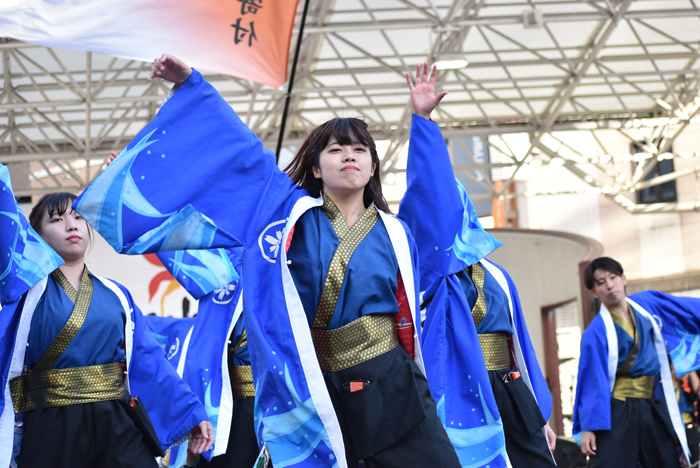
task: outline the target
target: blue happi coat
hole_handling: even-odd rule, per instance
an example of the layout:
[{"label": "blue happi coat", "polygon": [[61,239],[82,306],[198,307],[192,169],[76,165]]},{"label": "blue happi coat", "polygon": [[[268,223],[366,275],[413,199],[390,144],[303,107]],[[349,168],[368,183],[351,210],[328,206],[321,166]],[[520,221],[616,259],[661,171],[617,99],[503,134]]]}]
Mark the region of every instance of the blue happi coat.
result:
[{"label": "blue happi coat", "polygon": [[189,317],[179,318],[167,316],[147,315],[144,318],[146,324],[154,336],[165,352],[166,358],[174,368],[178,368],[183,348],[190,338],[195,321],[195,317]]},{"label": "blue happi coat", "polygon": [[[178,372],[203,402],[214,431],[214,442],[211,449],[202,455],[208,460],[235,448],[227,448],[233,412],[233,397],[228,368],[228,353],[229,339],[235,326],[243,324],[241,295],[239,273],[242,269],[242,248],[163,252],[157,254],[163,264],[177,280],[199,303],[197,316],[181,350],[181,356],[178,362]],[[185,464],[187,456],[187,442],[171,450],[171,465],[180,467]]]},{"label": "blue happi coat", "polygon": [[[660,385],[658,394],[666,404],[673,427],[686,457],[689,457],[685,428],[680,414],[667,353],[666,341],[673,350],[671,356],[683,370],[697,370],[697,345],[700,322],[700,299],[678,298],[654,290],[630,295],[626,300],[635,312],[638,330],[652,328],[652,339],[646,344],[650,349],[641,351],[636,360],[650,362],[649,353],[654,360],[653,368],[658,374]],[[622,363],[622,352],[628,352],[619,341],[618,334],[610,312],[602,303],[600,311],[583,333],[573,418],[573,435],[580,446],[583,431],[611,430],[611,400],[617,372]],[[638,369],[636,375],[650,375],[643,369]],[[679,335],[683,341],[678,341]]]},{"label": "blue happi coat", "polygon": [[[303,213],[324,203],[322,198],[312,198],[277,168],[274,156],[196,70],[121,154],[83,193],[74,206],[108,241],[120,253],[136,253],[243,246],[243,301],[250,314],[246,314],[246,327],[256,390],[256,422],[259,439],[267,446],[276,467],[297,466],[337,466],[345,468],[347,464],[341,430],[317,360],[306,315],[288,266],[286,248],[290,232]],[[410,231],[398,220],[380,211],[380,216],[395,252],[410,313],[416,362],[422,367],[419,332],[415,327],[418,317],[417,253]]]},{"label": "blue happi coat", "polygon": [[[30,226],[14,198],[7,168],[0,164],[0,236],[2,240],[0,266],[0,297],[2,308],[0,315],[0,362],[3,390],[0,400],[0,466],[10,466],[14,446],[18,449],[18,442],[14,440],[15,416],[8,381],[23,371],[32,316],[47,287],[47,276],[63,263],[62,259],[46,244]],[[128,391],[142,400],[164,449],[180,439],[198,423],[207,419],[204,407],[167,362],[162,349],[145,325],[143,317],[128,291],[116,282],[93,275],[93,279],[100,282],[117,297],[124,315],[124,344],[127,370],[126,383]]]},{"label": "blue happi coat", "polygon": [[503,244],[482,229],[468,193],[455,178],[446,144],[437,124],[414,114],[411,128],[407,170],[407,191],[400,204],[399,217],[406,222],[415,237],[420,257],[420,287],[423,298],[433,297],[427,307],[422,342],[427,375],[432,394],[438,403],[438,413],[464,467],[509,466],[501,420],[489,380],[470,306],[456,274],[480,260],[485,269],[494,277],[508,299],[515,355],[519,370],[536,399],[545,419],[550,417],[552,399],[538,363],[525,323],[517,291],[505,269],[483,258]]}]

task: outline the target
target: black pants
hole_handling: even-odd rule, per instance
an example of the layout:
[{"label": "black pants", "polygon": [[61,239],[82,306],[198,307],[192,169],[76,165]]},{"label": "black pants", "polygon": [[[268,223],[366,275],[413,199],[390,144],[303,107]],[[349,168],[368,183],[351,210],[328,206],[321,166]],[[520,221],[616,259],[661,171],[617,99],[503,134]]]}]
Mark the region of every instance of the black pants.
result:
[{"label": "black pants", "polygon": [[556,467],[545,436],[542,429],[546,422],[543,417],[535,399],[523,379],[519,378],[508,382],[503,382],[503,376],[515,370],[514,368],[494,371],[489,371],[489,378],[496,402],[503,424],[507,452],[513,468],[539,468]]},{"label": "black pants", "polygon": [[595,431],[597,448],[595,456],[591,457],[588,464],[588,468],[636,468],[640,465],[644,468],[676,468],[680,466],[674,440],[675,436],[665,403],[657,398],[641,399],[629,398],[625,401],[611,399],[611,430]]},{"label": "black pants", "polygon": [[698,426],[694,425],[696,426],[686,427],[686,435],[691,457],[690,462],[692,464],[696,463],[700,458],[700,434]]},{"label": "black pants", "polygon": [[208,463],[202,456],[197,466],[200,468],[208,467],[213,468],[252,468],[260,451],[255,432],[254,419],[254,411],[255,397],[249,397],[244,399],[234,400],[233,407],[233,415],[226,453],[222,455],[215,457]]},{"label": "black pants", "polygon": [[129,468],[158,467],[153,455],[148,448],[140,431],[127,413],[128,397],[121,400],[108,401],[34,410],[24,414],[24,427],[20,453],[16,459],[18,468]]},{"label": "black pants", "polygon": [[[398,346],[392,350],[356,366],[337,372],[324,372],[325,381],[342,430],[348,467],[357,468],[359,460],[364,460],[366,468],[424,468],[428,467],[457,468],[461,466],[455,451],[437,415],[435,402],[431,396],[426,378],[402,346]],[[351,393],[344,390],[343,383],[354,380],[365,380],[371,383],[369,387]]]}]

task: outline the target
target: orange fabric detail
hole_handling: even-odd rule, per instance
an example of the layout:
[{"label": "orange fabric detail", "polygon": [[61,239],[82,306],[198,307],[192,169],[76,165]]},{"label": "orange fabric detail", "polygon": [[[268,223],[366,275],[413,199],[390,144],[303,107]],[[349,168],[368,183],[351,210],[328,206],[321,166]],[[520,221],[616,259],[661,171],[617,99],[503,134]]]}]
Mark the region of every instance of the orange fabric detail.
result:
[{"label": "orange fabric detail", "polygon": [[395,329],[399,342],[406,350],[412,359],[415,359],[413,318],[411,313],[409,299],[407,295],[401,275],[399,274],[397,285],[397,291],[395,296],[399,306],[399,312],[394,315]]},{"label": "orange fabric detail", "polygon": [[679,379],[681,382],[682,388],[684,392],[689,394],[692,393],[692,392],[689,381],[687,377],[682,377]]},{"label": "orange fabric detail", "polygon": [[285,247],[285,252],[289,252],[288,251],[290,247],[291,243],[295,228],[295,226],[293,226],[290,230]]},{"label": "orange fabric detail", "polygon": [[355,392],[364,389],[364,382],[350,382],[350,392]]}]

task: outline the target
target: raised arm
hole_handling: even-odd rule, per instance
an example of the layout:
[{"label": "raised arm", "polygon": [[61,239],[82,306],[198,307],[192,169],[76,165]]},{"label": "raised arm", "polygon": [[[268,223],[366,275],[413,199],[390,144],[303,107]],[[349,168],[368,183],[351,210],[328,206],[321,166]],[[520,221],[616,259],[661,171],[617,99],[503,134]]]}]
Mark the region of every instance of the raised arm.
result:
[{"label": "raised arm", "polygon": [[5,305],[17,300],[32,287],[65,262],[55,253],[31,227],[14,197],[8,168],[0,163],[0,237],[2,241],[0,245],[0,305]]},{"label": "raised arm", "polygon": [[74,206],[106,239],[118,252],[133,254],[163,251],[239,246],[253,242],[261,230],[299,190],[284,173],[277,168],[274,155],[264,148],[259,138],[240,120],[231,107],[203,77],[180,61],[165,55],[153,64],[153,76],[161,76],[179,85],[175,93],[163,106],[157,115],[77,200]]},{"label": "raised arm", "polygon": [[414,112],[410,135],[407,170],[407,190],[401,202],[398,216],[408,224],[417,242],[421,265],[421,289],[429,293],[442,277],[458,272],[487,255],[501,244],[482,229],[467,193],[455,177],[446,143],[437,124],[429,120],[431,113],[447,92],[435,95],[435,82],[437,71],[434,66],[429,78],[427,62],[423,67],[417,67],[415,87],[407,73],[407,77]]}]

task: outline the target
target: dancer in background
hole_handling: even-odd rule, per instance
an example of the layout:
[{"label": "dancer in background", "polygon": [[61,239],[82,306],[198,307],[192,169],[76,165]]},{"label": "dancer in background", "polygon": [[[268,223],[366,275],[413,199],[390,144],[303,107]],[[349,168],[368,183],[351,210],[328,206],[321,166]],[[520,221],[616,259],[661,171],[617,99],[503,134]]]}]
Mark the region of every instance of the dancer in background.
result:
[{"label": "dancer in background", "polygon": [[[214,428],[214,442],[210,451],[205,452],[196,465],[200,468],[209,467],[252,468],[261,450],[255,432],[254,416],[255,394],[241,296],[242,248],[229,249],[197,250],[158,253],[158,257],[171,274],[199,303],[197,316],[192,331],[183,344],[178,368],[178,372],[205,404],[209,418]],[[187,448],[184,444],[171,450],[171,464],[178,467],[185,464]]]},{"label": "dancer in background", "polygon": [[[381,192],[378,154],[365,123],[356,119],[333,119],[311,133],[290,166],[288,175],[276,168],[274,155],[264,149],[262,143],[200,74],[173,57],[164,56],[154,64],[154,75],[175,82],[177,89],[152,122],[76,201],[76,209],[90,220],[118,252],[131,253],[244,246],[243,299],[247,310],[246,327],[256,389],[256,424],[259,440],[268,447],[274,465],[287,465],[356,467],[361,459],[367,467],[461,466],[436,412],[424,374],[421,355],[415,246],[407,227],[387,214],[388,206]],[[110,198],[111,193],[122,193],[121,199]]]},{"label": "dancer in background", "polygon": [[[143,318],[127,290],[117,283],[91,274],[85,265],[85,254],[89,241],[89,225],[70,207],[75,195],[64,193],[45,195],[30,213],[31,228],[14,199],[7,167],[0,165],[1,204],[0,229],[4,243],[2,259],[0,297],[3,307],[0,316],[0,332],[3,337],[0,358],[5,386],[0,419],[0,463],[6,466],[15,463],[20,467],[47,466],[63,467],[84,466],[144,467],[156,465],[154,456],[189,434],[194,451],[207,450],[212,442],[211,428],[204,407],[166,361],[161,348],[144,325]],[[13,444],[13,428],[22,426],[22,437]],[[23,418],[23,425],[15,420]]]},{"label": "dancer in background", "polygon": [[[584,271],[584,283],[594,297],[601,301],[600,312],[583,333],[574,414],[574,436],[580,443],[583,453],[590,456],[589,467],[606,467],[610,466],[636,468],[640,465],[645,468],[688,466],[688,450],[685,431],[674,389],[665,340],[679,334],[683,335],[682,341],[700,333],[700,300],[695,299],[695,307],[683,307],[689,302],[660,293],[649,291],[626,297],[626,279],[621,265],[611,258],[601,257],[593,261]],[[669,341],[673,361],[680,373],[700,364],[697,350],[689,355],[675,350],[676,346]],[[690,362],[682,363],[687,356]],[[659,318],[662,328],[655,318]]]},{"label": "dancer in background", "polygon": [[423,83],[435,81],[435,69],[429,79],[426,64],[417,70],[415,88],[407,74],[414,110],[409,145],[407,172],[407,190],[400,204],[399,217],[406,222],[415,237],[419,252],[421,272],[421,286],[426,316],[422,339],[427,374],[432,393],[438,401],[439,413],[463,465],[502,467],[511,465],[517,468],[556,466],[552,453],[557,438],[546,423],[551,413],[552,400],[529,337],[516,288],[506,270],[484,258],[502,244],[482,229],[470,199],[464,188],[455,178],[446,143],[437,124],[428,119],[433,107],[420,107],[424,101],[415,96],[424,91]]}]

